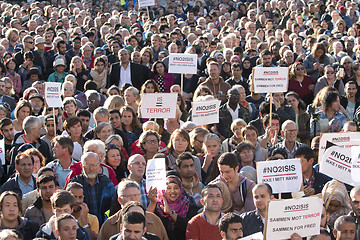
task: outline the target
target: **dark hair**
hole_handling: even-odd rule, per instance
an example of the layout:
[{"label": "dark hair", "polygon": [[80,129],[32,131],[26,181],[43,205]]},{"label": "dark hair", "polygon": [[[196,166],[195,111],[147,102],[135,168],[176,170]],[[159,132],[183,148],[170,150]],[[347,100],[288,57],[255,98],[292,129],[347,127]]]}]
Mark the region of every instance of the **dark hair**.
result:
[{"label": "dark hair", "polygon": [[80,123],[80,124],[82,127],[82,123],[79,117],[77,116],[72,116],[74,117],[70,117],[65,120],[64,125],[64,129],[69,133],[68,129],[69,130],[72,127],[79,123]]},{"label": "dark hair", "polygon": [[212,188],[219,189],[219,190],[221,193],[222,195],[222,191],[221,189],[217,184],[211,183],[207,185],[202,189],[201,194],[201,195],[203,199],[206,195],[209,189]]},{"label": "dark hair", "polygon": [[57,136],[52,140],[52,144],[58,143],[63,148],[68,148],[68,151],[70,155],[71,156],[74,150],[74,144],[72,139],[68,136]]},{"label": "dark hair", "polygon": [[324,44],[322,43],[315,43],[311,51],[311,54],[314,58],[315,56],[315,54],[317,50],[323,50],[323,55],[319,58],[322,59],[325,57],[326,52],[326,48]]},{"label": "dark hair", "polygon": [[219,224],[219,230],[225,232],[226,234],[228,230],[229,224],[236,223],[242,223],[242,218],[237,214],[238,213],[230,212],[221,217]]},{"label": "dark hair", "polygon": [[272,53],[267,49],[264,49],[260,54],[260,58],[261,58],[266,55],[270,55],[271,57]]},{"label": "dark hair", "polygon": [[128,212],[125,214],[124,215],[122,221],[123,225],[128,224],[143,224],[143,228],[145,228],[145,216],[142,214],[138,212],[132,211],[133,212]]},{"label": "dark hair", "polygon": [[164,67],[164,72],[167,72],[167,68],[164,62],[157,60],[159,61],[154,62],[153,66],[152,67],[152,71],[154,74],[158,74],[156,69],[156,65],[158,64],[162,64]]},{"label": "dark hair", "polygon": [[236,63],[232,64],[232,65],[231,69],[236,68],[240,68],[240,70],[243,70],[243,68],[241,64],[239,63]]},{"label": "dark hair", "polygon": [[351,216],[345,215],[347,216],[341,216],[337,218],[334,224],[334,228],[336,231],[340,231],[340,226],[346,222],[354,223],[356,228],[356,223],[354,218]]},{"label": "dark hair", "polygon": [[294,92],[295,91],[291,91],[287,93],[285,97],[285,98],[291,96],[298,100],[299,104],[298,103],[298,108],[304,110],[306,109],[306,106],[303,100],[299,97],[298,93]]},{"label": "dark hair", "polygon": [[53,169],[49,167],[43,166],[45,167],[41,167],[38,171],[37,174],[38,178],[44,174],[44,173],[49,171],[53,172]]},{"label": "dark hair", "polygon": [[[277,160],[279,159],[274,157],[274,156],[278,154],[282,155],[285,158],[283,159],[288,159],[288,154],[287,152],[284,148],[278,147],[274,148],[270,153],[269,158],[266,160]],[[268,159],[271,157],[273,157],[275,158],[273,159]]]},{"label": "dark hair", "polygon": [[176,164],[180,169],[182,161],[192,159],[194,162],[194,159],[192,155],[188,152],[184,152],[182,153],[177,157],[176,162]]},{"label": "dark hair", "polygon": [[324,228],[320,228],[320,234],[318,235],[314,235],[310,237],[310,240],[315,240],[319,239],[317,237],[320,235],[324,235],[330,237],[331,237],[331,234],[327,231],[328,230]]},{"label": "dark hair", "polygon": [[[270,112],[270,104],[269,102],[265,102],[265,101],[261,103],[259,107],[259,111],[263,118],[267,113],[268,115]],[[273,103],[273,109],[275,109],[275,105]]]},{"label": "dark hair", "polygon": [[34,58],[34,54],[30,51],[26,52],[24,54],[24,60],[28,58],[32,60],[33,62]]},{"label": "dark hair", "polygon": [[305,145],[300,147],[295,151],[294,156],[297,157],[303,157],[308,161],[312,158],[316,159],[315,158],[315,154],[314,152],[309,146]]},{"label": "dark hair", "polygon": [[66,190],[67,191],[69,192],[73,189],[79,189],[83,190],[83,185],[77,182],[71,182],[67,185]]},{"label": "dark hair", "polygon": [[267,183],[259,183],[255,185],[253,189],[261,187],[265,187],[270,196],[273,195],[273,191],[271,186]]},{"label": "dark hair", "polygon": [[9,125],[13,125],[13,124],[12,120],[8,118],[5,118],[1,120],[0,123],[0,130],[1,130],[5,127]]},{"label": "dark hair", "polygon": [[239,165],[238,160],[235,154],[231,152],[222,153],[217,162],[220,165],[225,165],[229,166],[229,167],[234,169]]},{"label": "dark hair", "polygon": [[[266,127],[269,123],[270,121],[270,114],[266,114],[263,119],[263,123]],[[276,120],[280,121],[280,118],[278,114],[274,113],[272,113],[272,120]]]},{"label": "dark hair", "polygon": [[69,192],[64,190],[57,190],[52,196],[50,200],[51,200],[52,209],[53,208],[60,208],[68,204],[69,204],[72,209],[74,205],[76,200],[75,196]]},{"label": "dark hair", "polygon": [[146,213],[146,209],[143,204],[139,203],[141,202],[134,201],[130,201],[128,202],[122,207],[121,211],[122,215],[126,214],[129,210],[132,207],[137,206],[143,209],[145,215]]},{"label": "dark hair", "polygon": [[182,129],[177,129],[171,134],[170,139],[168,145],[168,153],[171,154],[173,153],[174,149],[174,147],[172,141],[175,137],[177,135],[179,135],[183,137],[188,143],[188,145],[185,151],[191,151],[190,144],[190,138],[189,134],[186,130]]},{"label": "dark hair", "polygon": [[326,92],[321,102],[321,103],[323,106],[326,112],[329,108],[330,108],[333,102],[338,101],[336,100],[340,97],[338,92],[336,91],[330,91]]},{"label": "dark hair", "polygon": [[53,181],[55,186],[57,185],[57,182],[55,177],[50,175],[43,175],[39,177],[36,180],[36,186],[38,190],[40,188],[40,184],[43,184]]},{"label": "dark hair", "polygon": [[61,214],[61,216],[57,217],[55,221],[55,229],[59,231],[61,227],[61,221],[66,220],[68,219],[73,220],[76,222],[76,219],[70,214]]},{"label": "dark hair", "polygon": [[19,165],[20,161],[21,160],[25,158],[30,158],[32,161],[33,166],[34,164],[34,160],[29,154],[21,153],[19,154],[17,154],[15,158],[15,164],[18,165]]},{"label": "dark hair", "polygon": [[91,114],[88,110],[84,109],[80,109],[76,114],[77,117],[81,117],[81,116],[85,117],[89,117],[90,119],[91,115]]},{"label": "dark hair", "polygon": [[117,109],[111,109],[109,112],[109,114],[114,114],[115,113],[119,115],[121,118],[121,114],[119,110]]},{"label": "dark hair", "polygon": [[255,160],[255,156],[256,152],[255,148],[250,142],[245,141],[241,142],[241,143],[237,145],[236,150],[235,149],[234,153],[237,157],[240,164],[241,163],[241,159],[240,154],[243,150],[252,150],[253,154],[253,161]]},{"label": "dark hair", "polygon": [[114,85],[113,85],[108,89],[107,93],[108,92],[112,90],[116,90],[119,94],[120,96],[120,91],[119,87],[118,87]]},{"label": "dark hair", "polygon": [[66,46],[66,42],[64,40],[60,40],[58,43],[57,41],[56,48],[59,49],[61,44],[65,44]]}]

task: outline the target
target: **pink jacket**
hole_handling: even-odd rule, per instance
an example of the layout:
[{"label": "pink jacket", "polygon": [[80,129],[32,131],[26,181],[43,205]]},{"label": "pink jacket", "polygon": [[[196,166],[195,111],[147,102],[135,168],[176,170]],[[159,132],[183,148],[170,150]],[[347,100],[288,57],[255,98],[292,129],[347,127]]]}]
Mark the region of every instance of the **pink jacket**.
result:
[{"label": "pink jacket", "polygon": [[20,96],[21,90],[22,92],[22,87],[21,78],[19,74],[15,72],[13,77],[7,70],[5,76],[5,77],[9,77],[12,81],[13,83],[13,87],[15,91],[15,94],[18,96]]}]

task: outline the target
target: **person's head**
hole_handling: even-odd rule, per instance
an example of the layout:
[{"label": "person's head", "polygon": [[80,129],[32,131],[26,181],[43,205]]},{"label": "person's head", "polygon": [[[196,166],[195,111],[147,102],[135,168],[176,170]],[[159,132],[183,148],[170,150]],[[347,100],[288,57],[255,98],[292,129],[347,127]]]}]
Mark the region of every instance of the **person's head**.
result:
[{"label": "person's head", "polygon": [[349,98],[354,98],[357,92],[357,86],[356,88],[357,84],[353,81],[348,81],[345,85],[345,89],[346,97]]},{"label": "person's head", "polygon": [[120,110],[125,104],[125,102],[121,96],[117,95],[112,95],[114,96],[109,96],[104,103],[104,107],[110,111],[115,110],[121,111]]},{"label": "person's head", "polygon": [[353,188],[350,193],[350,197],[352,209],[356,217],[359,217],[360,215],[360,186],[357,186]]},{"label": "person's head", "polygon": [[42,201],[50,203],[50,199],[55,192],[56,190],[56,179],[54,176],[48,175],[42,175],[36,179],[36,183],[37,191]]},{"label": "person's head", "polygon": [[252,190],[253,196],[254,204],[256,208],[259,212],[263,213],[267,211],[267,203],[274,198],[272,191],[272,189],[270,185],[266,183],[257,183]]},{"label": "person's head", "polygon": [[13,141],[14,137],[14,125],[11,119],[7,118],[4,118],[0,120],[0,132],[4,137],[5,140],[11,142]]},{"label": "person's head", "polygon": [[210,132],[206,129],[201,127],[197,127],[194,129],[189,133],[190,137],[190,142],[193,149],[197,152],[202,152],[203,143],[205,136]]},{"label": "person's head", "polygon": [[302,146],[297,149],[296,150],[294,154],[295,157],[300,159],[301,161],[302,171],[303,173],[307,173],[313,169],[313,165],[315,160],[315,156],[314,152],[311,148],[306,145]]},{"label": "person's head", "polygon": [[84,196],[83,187],[80,183],[75,182],[71,182],[67,185],[66,190],[67,191],[74,195],[76,200],[75,201],[73,209],[74,212],[78,212],[81,211],[82,205],[84,200]]},{"label": "person's head", "polygon": [[160,92],[158,84],[152,79],[147,80],[143,85],[142,85],[140,93],[142,94],[147,93],[155,93]]},{"label": "person's head", "polygon": [[342,132],[356,132],[357,130],[357,126],[355,122],[351,121],[347,121],[344,125],[342,129]]},{"label": "person's head", "polygon": [[70,214],[63,214],[56,218],[55,223],[55,233],[59,236],[59,240],[76,240],[77,234],[77,229],[79,228],[77,222],[77,220]]},{"label": "person's head", "polygon": [[286,141],[289,143],[295,143],[295,142],[297,138],[297,131],[298,133],[297,127],[295,122],[291,120],[287,120],[282,124],[282,128],[281,133],[285,140]]},{"label": "person's head", "polygon": [[203,149],[206,154],[209,154],[213,156],[213,157],[217,156],[220,152],[221,144],[221,140],[219,136],[215,134],[211,133],[210,133],[206,135],[203,142]]},{"label": "person's head", "polygon": [[145,222],[145,218],[144,214],[141,213],[136,211],[130,211],[132,212],[128,212],[123,216],[122,220],[121,229],[121,235],[122,239],[127,240],[140,240],[145,233],[146,231]]},{"label": "person's head", "polygon": [[118,197],[118,201],[122,207],[128,202],[132,201],[141,202],[140,188],[137,182],[134,181],[129,179],[123,179],[118,185],[117,189]]},{"label": "person's head", "polygon": [[31,115],[32,111],[32,107],[29,101],[25,100],[22,100],[17,103],[14,113],[15,117],[15,118],[21,121],[23,121],[26,117]]},{"label": "person's head", "polygon": [[242,219],[237,213],[231,212],[232,213],[228,213],[221,217],[219,224],[219,228],[221,236],[223,240],[235,240],[243,237]]},{"label": "person's head", "polygon": [[128,160],[127,167],[131,175],[138,179],[142,179],[145,173],[146,165],[146,161],[144,157],[140,154],[133,154]]},{"label": "person's head", "polygon": [[98,155],[92,152],[86,152],[81,156],[81,160],[83,171],[84,176],[88,179],[94,179],[96,178],[98,173],[98,169],[100,165],[100,160]]},{"label": "person's head", "polygon": [[0,207],[1,217],[2,223],[5,219],[7,223],[8,222],[13,222],[17,221],[20,214],[21,214],[22,208],[21,201],[19,197],[15,192],[9,191],[4,191],[0,196]]},{"label": "person's head", "polygon": [[121,150],[114,144],[110,144],[106,146],[105,162],[104,163],[110,166],[114,169],[116,169],[121,163],[122,158],[121,155]]},{"label": "person's head", "polygon": [[64,110],[68,116],[73,116],[75,115],[77,106],[76,101],[74,97],[65,97],[62,103]]},{"label": "person's head", "polygon": [[356,228],[356,224],[354,218],[351,216],[341,216],[337,218],[334,224],[334,227],[333,234],[336,239],[337,240],[355,240]]},{"label": "person's head", "polygon": [[145,131],[140,135],[139,140],[139,145],[141,149],[144,153],[157,153],[159,149],[160,143],[160,136],[157,132],[150,130],[146,131]]},{"label": "person's head", "polygon": [[181,179],[177,176],[173,175],[169,175],[166,179],[166,186],[165,193],[164,197],[168,200],[166,201],[175,202],[181,197],[183,191]]},{"label": "person's head", "polygon": [[34,160],[30,155],[23,153],[19,153],[21,154],[17,154],[15,158],[15,168],[21,179],[30,179],[32,175],[34,166]]},{"label": "person's head", "polygon": [[87,104],[90,112],[94,112],[94,111],[100,104],[101,97],[97,91],[95,90],[87,90],[85,93],[87,101]]},{"label": "person's head", "polygon": [[223,153],[219,158],[217,162],[220,173],[220,176],[227,182],[231,182],[235,181],[238,176],[238,172],[239,166],[238,160],[235,154],[230,152],[226,152],[228,153]]},{"label": "person's head", "polygon": [[255,158],[255,147],[249,142],[241,142],[236,148],[235,154],[236,154],[239,160],[239,163],[241,163],[243,167],[244,166],[252,166]]},{"label": "person's head", "polygon": [[219,78],[221,70],[219,65],[218,63],[213,61],[213,62],[208,63],[207,68],[211,79],[213,80],[217,80]]},{"label": "person's head", "polygon": [[[20,240],[22,239],[18,234],[16,231],[17,230],[9,229],[3,229],[0,233],[0,240]],[[39,239],[34,239],[37,240]]]},{"label": "person's head", "polygon": [[241,129],[241,133],[242,137],[244,140],[250,142],[255,148],[257,144],[257,139],[259,135],[258,131],[255,127],[251,125],[247,125]]},{"label": "person's head", "polygon": [[87,132],[89,127],[91,114],[88,110],[84,109],[79,110],[76,114],[77,118],[78,116],[81,122],[82,128],[82,133],[86,133]]},{"label": "person's head", "polygon": [[60,160],[60,161],[63,160],[64,157],[68,158],[72,155],[74,148],[74,144],[72,139],[68,136],[56,136],[52,141],[52,142],[54,157]]},{"label": "person's head", "polygon": [[311,236],[309,239],[310,240],[330,240],[332,239],[330,234],[326,228],[322,228],[321,226],[320,230],[320,234]]},{"label": "person's head", "polygon": [[237,87],[233,87],[227,91],[227,95],[228,103],[231,105],[235,105],[233,104],[237,105],[238,104],[240,99],[240,95],[239,91]]},{"label": "person's head", "polygon": [[186,151],[190,151],[190,139],[189,135],[186,130],[181,129],[177,129],[171,134],[168,146],[168,150],[169,154],[173,153],[174,152],[178,154],[182,154],[181,153]]},{"label": "person's head", "polygon": [[177,157],[176,162],[177,170],[182,178],[189,179],[193,177],[195,173],[195,169],[194,160],[193,156],[189,153],[187,152],[183,152],[185,153],[182,153]]},{"label": "person's head", "polygon": [[139,90],[134,87],[128,87],[125,91],[124,93],[125,103],[128,105],[132,104],[137,101],[138,101],[140,97]]},{"label": "person's head", "polygon": [[89,140],[85,142],[83,149],[84,149],[84,153],[91,152],[97,154],[101,162],[102,161],[103,161],[105,157],[105,143],[100,140],[97,139],[93,140]]},{"label": "person's head", "polygon": [[203,188],[201,192],[202,199],[201,197],[200,203],[203,205],[206,212],[217,213],[221,211],[223,203],[223,198],[221,189],[215,184],[209,184]]},{"label": "person's head", "polygon": [[264,67],[270,67],[271,65],[272,59],[272,55],[270,51],[266,49],[264,50],[260,53],[260,58],[262,63]]},{"label": "person's head", "polygon": [[324,112],[331,111],[335,111],[335,112],[339,111],[340,107],[340,97],[338,92],[334,91],[329,91],[327,92],[326,92],[322,101],[321,101],[323,108],[326,111]]},{"label": "person's head", "polygon": [[106,122],[101,122],[95,127],[94,131],[94,135],[96,139],[100,139],[101,141],[105,142],[105,141],[110,135],[114,134],[114,132],[113,128],[110,123]]},{"label": "person's head", "polygon": [[74,196],[70,192],[63,190],[57,190],[52,196],[50,199],[53,213],[57,217],[61,216],[63,214],[71,214],[73,210],[73,206],[74,206],[76,200]]},{"label": "person's head", "polygon": [[263,122],[264,128],[265,129],[269,126],[271,126],[271,130],[272,130],[274,134],[278,134],[278,133],[280,129],[280,118],[278,114],[274,113],[272,113],[271,122],[270,121],[270,114],[266,114],[263,118]]}]

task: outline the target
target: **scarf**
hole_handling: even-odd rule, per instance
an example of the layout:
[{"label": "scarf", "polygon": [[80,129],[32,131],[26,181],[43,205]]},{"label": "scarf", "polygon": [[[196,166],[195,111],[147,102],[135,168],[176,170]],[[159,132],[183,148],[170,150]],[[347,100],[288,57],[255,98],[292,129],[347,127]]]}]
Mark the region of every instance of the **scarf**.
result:
[{"label": "scarf", "polygon": [[96,84],[98,89],[104,88],[106,87],[107,77],[107,70],[105,69],[100,73],[94,70],[96,69],[91,69],[90,74],[90,75]]},{"label": "scarf", "polygon": [[165,92],[165,87],[164,82],[163,80],[164,76],[158,76],[157,78],[157,82],[159,86],[160,92],[163,93]]},{"label": "scarf", "polygon": [[190,202],[184,194],[184,192],[181,181],[177,176],[172,175],[167,177],[166,185],[167,184],[174,183],[178,185],[180,188],[182,192],[177,199],[173,202],[168,199],[165,194],[165,190],[163,190],[158,194],[157,198],[158,200],[156,208],[158,213],[163,217],[169,219],[171,223],[174,223],[170,215],[166,214],[160,206],[164,206],[164,202],[161,196],[164,196],[167,201],[170,208],[174,211],[180,216],[184,218],[186,217],[189,207]]}]

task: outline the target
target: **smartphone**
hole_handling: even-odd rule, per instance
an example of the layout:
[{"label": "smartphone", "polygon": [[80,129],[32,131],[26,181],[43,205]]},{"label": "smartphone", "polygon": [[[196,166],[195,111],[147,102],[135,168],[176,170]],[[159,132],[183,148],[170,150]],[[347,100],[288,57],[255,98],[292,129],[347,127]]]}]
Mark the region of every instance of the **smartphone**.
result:
[{"label": "smartphone", "polygon": [[340,68],[339,71],[339,75],[342,79],[345,75],[345,73],[344,68]]}]

